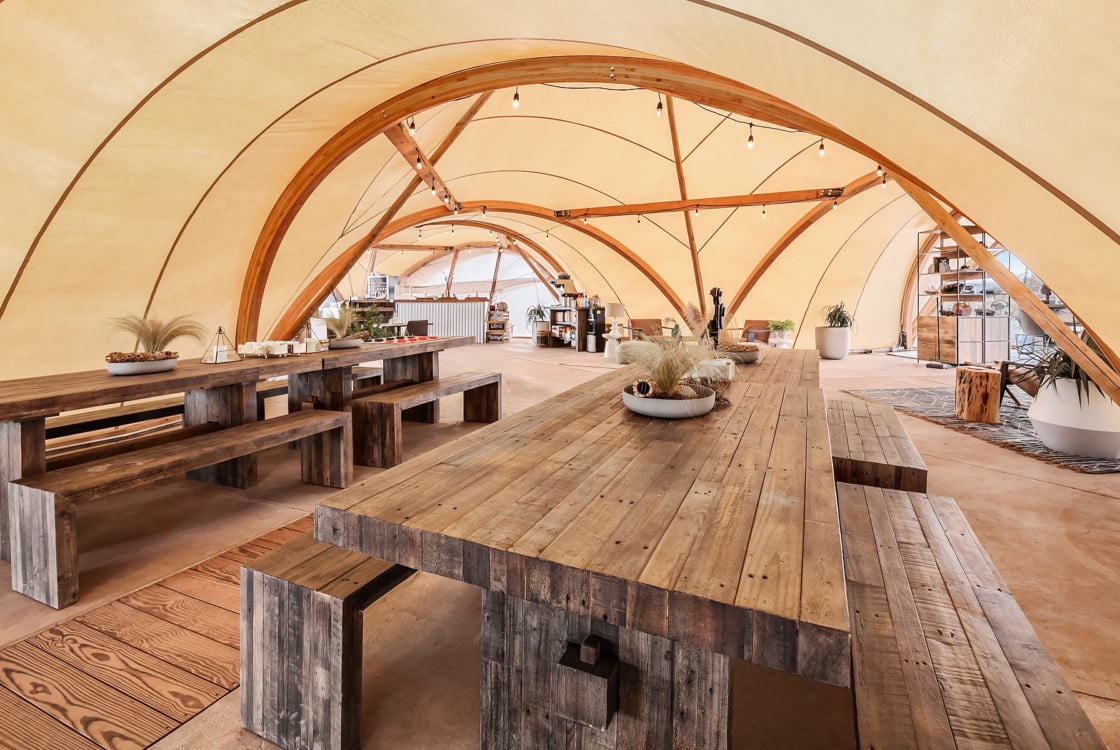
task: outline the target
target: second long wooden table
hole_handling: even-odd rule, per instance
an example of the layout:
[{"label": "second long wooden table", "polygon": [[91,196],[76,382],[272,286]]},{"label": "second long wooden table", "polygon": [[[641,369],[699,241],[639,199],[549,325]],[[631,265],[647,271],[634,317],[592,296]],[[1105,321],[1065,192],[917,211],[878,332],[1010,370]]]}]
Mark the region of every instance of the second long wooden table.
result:
[{"label": "second long wooden table", "polygon": [[[482,743],[486,748],[547,747],[548,736],[565,736],[601,747],[726,747],[728,732],[729,658],[742,659],[843,687],[850,682],[850,642],[837,510],[824,400],[816,381],[816,352],[769,350],[760,366],[742,366],[727,393],[731,405],[700,418],[674,421],[632,415],[621,403],[620,389],[636,377],[631,368],[610,373],[332,496],[316,511],[316,536],[322,541],[482,587]],[[573,672],[567,653],[588,635],[603,637],[606,663],[620,663],[619,710],[604,730],[591,726],[603,718],[596,680]]]}]

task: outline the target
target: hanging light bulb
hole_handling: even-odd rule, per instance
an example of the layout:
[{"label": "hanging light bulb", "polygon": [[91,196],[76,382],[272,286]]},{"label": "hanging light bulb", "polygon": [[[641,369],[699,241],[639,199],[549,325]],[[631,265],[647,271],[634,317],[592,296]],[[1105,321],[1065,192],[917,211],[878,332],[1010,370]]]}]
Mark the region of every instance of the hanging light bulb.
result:
[{"label": "hanging light bulb", "polygon": [[698,216],[699,214],[699,208],[698,203],[695,207],[694,205],[694,216]]},{"label": "hanging light bulb", "polygon": [[887,186],[887,178],[885,174],[882,177],[881,186],[884,190]]},{"label": "hanging light bulb", "polygon": [[881,165],[877,165],[876,174],[877,176],[881,177],[884,175],[884,171]]},{"label": "hanging light bulb", "polygon": [[764,220],[765,219],[767,214],[766,212],[766,208],[765,203],[762,208],[761,216]]},{"label": "hanging light bulb", "polygon": [[415,123],[414,118],[410,118],[408,126],[409,134],[414,136],[416,132],[416,127]]},{"label": "hanging light bulb", "polygon": [[824,157],[825,151],[824,139],[822,138],[819,146],[818,153],[820,157]]},{"label": "hanging light bulb", "polygon": [[404,257],[404,252],[403,248],[400,252],[400,256],[403,257]]},{"label": "hanging light bulb", "polygon": [[588,224],[588,215],[585,213],[583,217],[583,221],[584,225]]},{"label": "hanging light bulb", "polygon": [[519,91],[519,87],[515,87],[515,92],[513,96],[512,103],[512,108],[516,110],[520,107]]},{"label": "hanging light bulb", "polygon": [[418,239],[422,239],[422,226],[418,226]]},{"label": "hanging light bulb", "polygon": [[419,153],[417,153],[416,161],[415,165],[418,170],[422,168],[422,162],[421,157]]},{"label": "hanging light bulb", "polygon": [[481,208],[481,212],[483,216],[485,216],[487,211],[487,208],[484,204]]},{"label": "hanging light bulb", "polygon": [[641,222],[641,217],[640,213],[637,217],[637,223],[640,224]]},{"label": "hanging light bulb", "polygon": [[838,202],[835,198],[833,204],[833,209],[839,208],[838,207]]},{"label": "hanging light bulb", "polygon": [[454,235],[455,233],[455,227],[453,223],[451,225],[450,231],[451,235]]},{"label": "hanging light bulb", "polygon": [[659,119],[662,115],[663,109],[663,105],[660,93],[658,93],[658,100],[656,108],[656,115]]},{"label": "hanging light bulb", "polygon": [[460,205],[457,201],[454,207],[454,213],[455,215],[459,215]]},{"label": "hanging light bulb", "polygon": [[437,194],[435,181],[431,185],[431,193],[434,197]]},{"label": "hanging light bulb", "polygon": [[546,243],[550,238],[550,235],[549,230],[546,229],[545,235],[545,239]]},{"label": "hanging light bulb", "polygon": [[747,141],[747,149],[753,149],[755,145],[753,135],[753,123],[749,123],[749,133]]}]

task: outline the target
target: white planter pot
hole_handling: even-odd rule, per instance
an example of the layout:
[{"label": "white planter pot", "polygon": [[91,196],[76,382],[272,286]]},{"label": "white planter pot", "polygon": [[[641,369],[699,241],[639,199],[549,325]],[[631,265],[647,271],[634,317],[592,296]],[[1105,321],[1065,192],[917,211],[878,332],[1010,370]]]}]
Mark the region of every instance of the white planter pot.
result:
[{"label": "white planter pot", "polygon": [[790,331],[774,331],[772,330],[769,335],[768,340],[768,344],[772,347],[776,348],[787,349],[791,347]]},{"label": "white planter pot", "polygon": [[623,389],[622,396],[624,404],[629,410],[642,415],[661,418],[675,419],[701,416],[711,411],[715,402],[715,393],[712,389],[699,385],[693,387],[702,397],[694,399],[671,399],[643,398],[630,393],[632,386],[627,386]]},{"label": "white planter pot", "polygon": [[850,350],[851,327],[834,327],[822,326],[815,328],[815,343],[822,359],[839,360],[845,359],[848,355]]},{"label": "white planter pot", "polygon": [[1049,449],[1076,455],[1100,458],[1120,458],[1120,407],[1099,392],[1092,386],[1078,398],[1076,380],[1062,379],[1040,390],[1027,413],[1040,440]]},{"label": "white planter pot", "polygon": [[165,359],[131,362],[122,362],[118,363],[106,362],[107,371],[113,375],[130,375],[145,374],[170,371],[176,367],[178,357]]}]

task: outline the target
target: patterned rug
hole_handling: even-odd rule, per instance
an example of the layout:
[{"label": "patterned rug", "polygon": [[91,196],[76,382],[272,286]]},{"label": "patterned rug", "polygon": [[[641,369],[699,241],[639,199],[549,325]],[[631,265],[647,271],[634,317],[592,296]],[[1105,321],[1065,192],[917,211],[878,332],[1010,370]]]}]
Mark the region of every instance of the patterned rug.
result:
[{"label": "patterned rug", "polygon": [[845,391],[864,400],[886,403],[903,412],[1019,452],[1084,473],[1093,474],[1120,473],[1120,460],[1090,458],[1061,453],[1047,448],[1039,441],[1027,416],[1027,411],[1033,399],[1016,388],[1016,394],[1023,405],[1018,408],[1011,399],[1005,398],[1000,411],[1001,424],[993,425],[959,420],[954,417],[954,388],[919,388],[852,390]]}]

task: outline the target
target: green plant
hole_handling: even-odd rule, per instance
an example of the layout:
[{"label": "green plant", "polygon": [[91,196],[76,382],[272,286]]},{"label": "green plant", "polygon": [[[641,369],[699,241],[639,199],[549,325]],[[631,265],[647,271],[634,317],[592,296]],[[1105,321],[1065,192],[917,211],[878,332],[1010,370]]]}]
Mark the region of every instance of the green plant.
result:
[{"label": "green plant", "polygon": [[395,328],[387,327],[380,325],[385,322],[385,314],[379,313],[372,309],[366,311],[362,320],[358,321],[356,320],[352,323],[348,332],[351,335],[355,333],[364,332],[372,339],[385,338],[389,338],[395,336],[396,332]]},{"label": "green plant", "polygon": [[[1026,371],[1017,378],[1015,382],[1033,379],[1037,380],[1039,390],[1053,385],[1060,379],[1070,379],[1075,381],[1080,405],[1084,396],[1085,403],[1089,397],[1089,386],[1093,387],[1103,396],[1103,390],[1089,376],[1068,353],[1060,349],[1053,349],[1030,362]],[[1102,360],[1107,361],[1103,356],[1099,347],[1093,339],[1087,337],[1086,342],[1090,349],[1101,356]]]},{"label": "green plant", "polygon": [[534,323],[546,321],[548,318],[548,312],[540,302],[534,306],[529,307],[526,311],[525,319],[528,326],[532,328]]},{"label": "green plant", "polygon": [[841,302],[834,305],[829,306],[824,309],[825,320],[828,327],[838,328],[851,327],[854,322],[854,318],[850,312],[845,308],[845,303]]},{"label": "green plant", "polygon": [[131,314],[112,319],[113,329],[126,332],[136,337],[138,345],[143,351],[152,353],[165,351],[175,339],[185,337],[202,342],[208,330],[199,322],[186,315],[181,315],[166,321]]},{"label": "green plant", "polygon": [[784,320],[772,320],[768,321],[768,326],[771,331],[778,332],[791,332],[794,328],[794,322],[788,318]]}]

